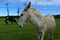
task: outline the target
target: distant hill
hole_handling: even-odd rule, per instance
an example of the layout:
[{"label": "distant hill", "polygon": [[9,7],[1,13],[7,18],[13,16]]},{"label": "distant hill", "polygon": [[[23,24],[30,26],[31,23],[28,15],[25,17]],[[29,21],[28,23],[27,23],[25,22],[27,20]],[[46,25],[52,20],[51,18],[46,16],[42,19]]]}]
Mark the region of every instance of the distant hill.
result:
[{"label": "distant hill", "polygon": [[[9,16],[10,17],[19,18],[19,16]],[[0,16],[0,18],[3,18],[8,17],[6,16]]]},{"label": "distant hill", "polygon": [[[60,14],[56,15],[52,15],[56,18],[60,18]],[[9,17],[19,18],[19,16],[11,16]],[[7,16],[0,16],[0,18],[5,18]]]},{"label": "distant hill", "polygon": [[52,15],[56,18],[60,18],[60,14],[56,15]]}]

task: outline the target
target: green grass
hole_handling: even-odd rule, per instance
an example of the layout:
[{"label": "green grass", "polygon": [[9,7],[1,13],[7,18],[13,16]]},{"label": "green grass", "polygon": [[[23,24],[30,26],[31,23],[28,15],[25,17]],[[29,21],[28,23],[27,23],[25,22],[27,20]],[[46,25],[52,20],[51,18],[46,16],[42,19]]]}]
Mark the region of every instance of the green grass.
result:
[{"label": "green grass", "polygon": [[[23,28],[19,28],[17,24],[11,24],[9,23],[8,25],[4,23],[4,18],[0,18],[0,40],[37,40],[35,28],[31,23],[28,22],[26,25],[25,24]],[[56,24],[57,24],[56,28],[54,32],[54,40],[60,40],[60,19],[56,19]],[[18,20],[17,21],[18,23]]]},{"label": "green grass", "polygon": [[60,19],[56,19],[56,28],[54,32],[54,39],[56,40],[60,40]]}]

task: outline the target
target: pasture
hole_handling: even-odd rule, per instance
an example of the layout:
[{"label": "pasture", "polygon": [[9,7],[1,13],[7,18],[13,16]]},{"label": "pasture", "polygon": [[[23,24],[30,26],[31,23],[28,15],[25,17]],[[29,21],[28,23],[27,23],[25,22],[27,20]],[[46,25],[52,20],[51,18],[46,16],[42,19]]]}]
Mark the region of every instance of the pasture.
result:
[{"label": "pasture", "polygon": [[[12,24],[8,23],[10,24],[5,24],[4,19],[5,18],[0,18],[0,40],[37,40],[35,27],[30,23],[28,21],[26,25],[25,24],[23,28],[19,28],[17,24],[13,23],[15,24]],[[55,30],[54,31],[54,40],[60,40],[60,19],[56,18],[56,23],[57,25]],[[16,18],[16,19],[18,23],[18,18]]]}]

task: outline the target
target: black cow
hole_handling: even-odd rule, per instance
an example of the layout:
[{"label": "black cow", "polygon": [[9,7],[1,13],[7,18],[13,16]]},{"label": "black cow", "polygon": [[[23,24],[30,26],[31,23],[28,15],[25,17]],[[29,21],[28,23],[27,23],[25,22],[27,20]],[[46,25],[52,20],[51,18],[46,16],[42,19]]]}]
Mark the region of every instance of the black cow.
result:
[{"label": "black cow", "polygon": [[7,25],[10,21],[12,24],[15,23],[17,24],[16,20],[12,17],[7,17],[5,18],[5,22]]}]

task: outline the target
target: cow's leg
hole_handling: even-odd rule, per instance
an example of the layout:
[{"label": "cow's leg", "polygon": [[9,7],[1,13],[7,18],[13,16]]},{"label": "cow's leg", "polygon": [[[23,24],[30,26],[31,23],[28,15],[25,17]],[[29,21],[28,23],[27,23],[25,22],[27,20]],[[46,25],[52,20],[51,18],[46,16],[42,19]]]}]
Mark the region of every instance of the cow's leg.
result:
[{"label": "cow's leg", "polygon": [[13,21],[11,21],[11,24],[13,24]]},{"label": "cow's leg", "polygon": [[16,20],[13,21],[17,24]]},{"label": "cow's leg", "polygon": [[7,23],[5,24],[8,24],[8,20],[4,21]]}]

